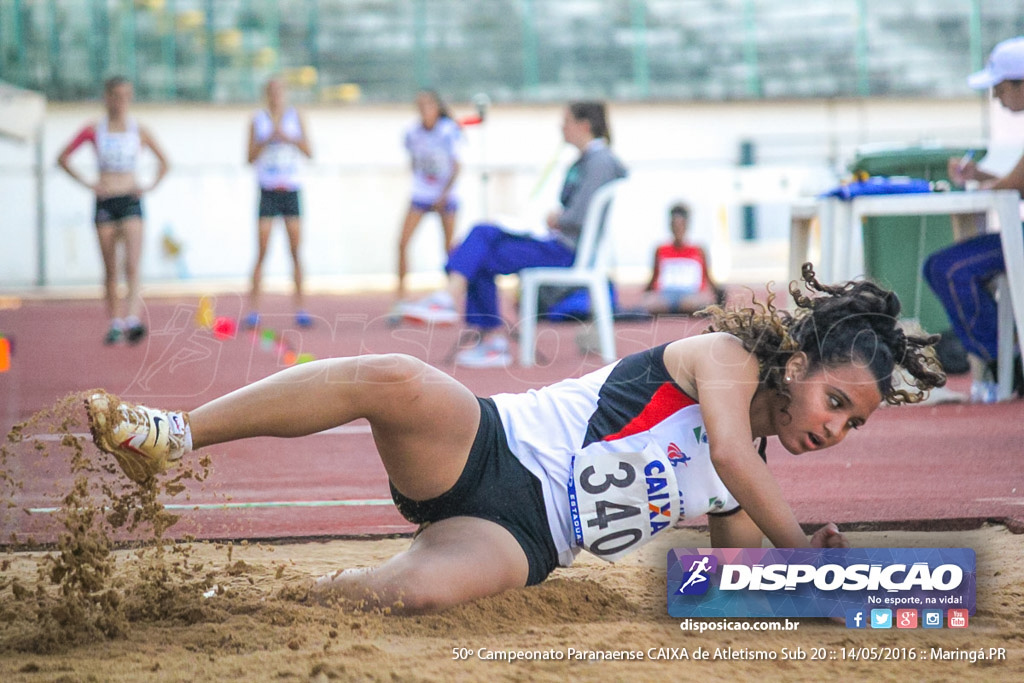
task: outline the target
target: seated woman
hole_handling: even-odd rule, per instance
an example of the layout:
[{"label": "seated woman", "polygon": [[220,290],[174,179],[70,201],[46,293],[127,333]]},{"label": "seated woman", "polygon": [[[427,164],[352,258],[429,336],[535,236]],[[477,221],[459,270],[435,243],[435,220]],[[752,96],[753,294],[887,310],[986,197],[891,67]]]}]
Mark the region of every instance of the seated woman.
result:
[{"label": "seated woman", "polygon": [[[845,538],[830,524],[807,539],[763,457],[767,437],[775,437],[791,453],[802,454],[834,446],[866,423],[880,403],[914,403],[946,379],[928,347],[938,339],[906,335],[897,323],[901,305],[896,295],[866,281],[823,286],[806,263],[802,279],[821,296],[807,297],[791,286],[799,308],[793,315],[775,309],[772,302],[734,311],[711,307],[709,332],[642,351],[577,379],[568,379],[536,391],[479,398],[451,377],[415,358],[395,354],[328,359],[295,366],[186,412],[157,410],[124,402],[101,390],[88,395],[86,404],[95,443],[116,458],[128,477],[144,483],[192,450],[254,436],[298,437],[367,418],[399,512],[421,528],[408,548],[377,568],[341,571],[319,578],[315,589],[370,607],[396,607],[409,611],[439,609],[543,581],[557,566],[568,566],[583,549],[610,561],[636,549],[677,522],[707,514],[713,547],[761,547],[764,535],[777,547],[845,546]],[[902,388],[893,380],[898,367],[914,378],[914,389]],[[644,472],[658,472],[665,485],[649,491]]]}]

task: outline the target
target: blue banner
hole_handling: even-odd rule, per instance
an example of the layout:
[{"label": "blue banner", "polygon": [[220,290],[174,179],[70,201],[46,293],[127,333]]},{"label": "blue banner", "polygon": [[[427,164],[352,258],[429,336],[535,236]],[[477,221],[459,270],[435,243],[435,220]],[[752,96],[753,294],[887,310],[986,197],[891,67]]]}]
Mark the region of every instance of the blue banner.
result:
[{"label": "blue banner", "polygon": [[675,548],[668,552],[667,575],[667,609],[671,617],[837,617],[902,610],[940,610],[973,615],[975,611],[976,561],[973,549],[963,548],[727,549]]}]

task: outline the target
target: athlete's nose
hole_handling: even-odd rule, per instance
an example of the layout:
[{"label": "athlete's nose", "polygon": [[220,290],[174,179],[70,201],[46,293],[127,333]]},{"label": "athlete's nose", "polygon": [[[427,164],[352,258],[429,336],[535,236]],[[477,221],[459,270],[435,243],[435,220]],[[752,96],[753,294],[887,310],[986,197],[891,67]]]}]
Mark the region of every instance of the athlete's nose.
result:
[{"label": "athlete's nose", "polygon": [[846,424],[846,417],[842,415],[837,415],[830,420],[824,425],[825,437],[829,445],[835,445],[841,442],[845,437],[847,433]]},{"label": "athlete's nose", "polygon": [[843,439],[843,430],[835,424],[835,417],[831,420],[826,422],[823,426],[824,433],[823,435],[827,445],[834,445]]}]

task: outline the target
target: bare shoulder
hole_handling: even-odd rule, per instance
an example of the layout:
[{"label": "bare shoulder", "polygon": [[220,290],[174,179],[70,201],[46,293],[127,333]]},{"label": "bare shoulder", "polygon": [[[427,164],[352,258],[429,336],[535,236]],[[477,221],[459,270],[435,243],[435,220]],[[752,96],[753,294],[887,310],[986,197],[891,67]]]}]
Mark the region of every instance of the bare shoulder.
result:
[{"label": "bare shoulder", "polygon": [[721,383],[756,386],[759,370],[757,358],[745,349],[741,341],[732,334],[717,332],[698,335],[678,340],[669,344],[665,351],[664,359],[667,371],[685,392],[699,399],[700,390],[711,384]]},{"label": "bare shoulder", "polygon": [[718,363],[737,364],[744,364],[753,358],[752,354],[744,348],[742,342],[736,336],[723,332],[713,332],[680,339],[668,345],[665,352],[666,364],[714,361]]}]

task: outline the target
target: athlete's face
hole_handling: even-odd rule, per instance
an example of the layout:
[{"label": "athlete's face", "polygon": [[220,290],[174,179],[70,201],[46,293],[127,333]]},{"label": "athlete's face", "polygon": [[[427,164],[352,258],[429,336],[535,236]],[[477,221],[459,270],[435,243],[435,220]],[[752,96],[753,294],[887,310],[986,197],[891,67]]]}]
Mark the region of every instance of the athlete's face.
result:
[{"label": "athlete's face", "polygon": [[670,227],[673,237],[676,242],[681,244],[685,242],[685,238],[688,230],[688,218],[680,214],[676,213],[671,215]]},{"label": "athlete's face", "polygon": [[112,118],[116,118],[122,116],[127,110],[133,98],[133,86],[129,83],[120,83],[107,90],[104,96],[105,104],[108,114]]},{"label": "athlete's face", "polygon": [[282,108],[286,101],[286,91],[284,85],[281,81],[275,79],[267,83],[265,92],[269,108],[274,110],[278,110]]},{"label": "athlete's face", "polygon": [[784,382],[792,397],[787,406],[781,399],[774,409],[773,420],[780,443],[791,453],[798,454],[834,446],[843,440],[850,431],[863,425],[881,402],[882,397],[871,369],[858,364],[846,364],[828,367],[824,366],[808,372],[805,355],[797,353],[787,366],[789,382]]},{"label": "athlete's face", "polygon": [[1006,80],[999,83],[993,87],[992,92],[993,98],[998,99],[1001,105],[1012,112],[1019,112],[1024,111],[1024,81],[1020,80]]},{"label": "athlete's face", "polygon": [[428,93],[422,93],[417,96],[416,102],[422,123],[425,128],[430,129],[435,125],[440,115],[440,107],[436,99]]},{"label": "athlete's face", "polygon": [[562,129],[564,140],[582,150],[593,137],[590,122],[586,119],[576,119],[570,108],[565,108]]}]

